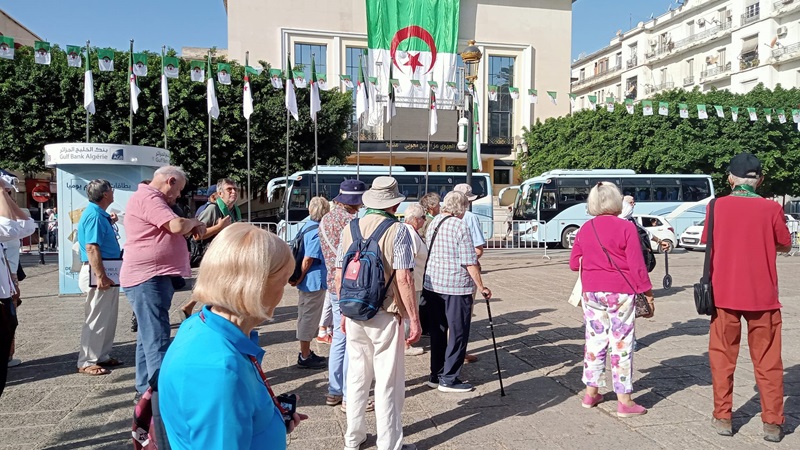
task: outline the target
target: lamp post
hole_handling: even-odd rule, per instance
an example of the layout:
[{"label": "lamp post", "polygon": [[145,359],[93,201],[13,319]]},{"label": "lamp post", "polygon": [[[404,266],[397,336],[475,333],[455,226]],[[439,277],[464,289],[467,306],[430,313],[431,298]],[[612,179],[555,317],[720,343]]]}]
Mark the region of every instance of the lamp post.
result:
[{"label": "lamp post", "polygon": [[467,135],[466,174],[466,182],[471,185],[472,181],[474,150],[474,142],[475,136],[474,127],[475,117],[473,98],[473,86],[478,76],[478,68],[482,55],[481,51],[475,44],[475,40],[469,40],[468,45],[460,55],[465,65],[466,71],[465,79],[467,83],[467,92],[465,95],[465,103],[464,107],[468,117]]}]

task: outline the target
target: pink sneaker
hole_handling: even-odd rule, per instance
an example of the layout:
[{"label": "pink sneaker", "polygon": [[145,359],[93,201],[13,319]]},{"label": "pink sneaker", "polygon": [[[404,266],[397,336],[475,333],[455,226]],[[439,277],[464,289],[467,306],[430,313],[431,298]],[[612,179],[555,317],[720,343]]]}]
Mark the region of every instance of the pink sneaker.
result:
[{"label": "pink sneaker", "polygon": [[598,405],[603,400],[603,396],[599,393],[593,397],[587,394],[584,397],[582,401],[582,406],[585,408],[592,408]]},{"label": "pink sneaker", "polygon": [[626,405],[618,401],[617,416],[621,418],[626,418],[636,416],[643,415],[647,413],[647,409],[642,406],[635,403],[631,406]]}]

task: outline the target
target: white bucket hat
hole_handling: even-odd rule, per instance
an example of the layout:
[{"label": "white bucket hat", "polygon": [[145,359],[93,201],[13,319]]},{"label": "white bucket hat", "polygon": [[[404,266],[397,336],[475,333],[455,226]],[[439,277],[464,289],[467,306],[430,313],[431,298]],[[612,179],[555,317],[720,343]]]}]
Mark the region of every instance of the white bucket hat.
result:
[{"label": "white bucket hat", "polygon": [[467,197],[468,201],[472,202],[478,198],[478,195],[474,194],[473,193],[471,185],[465,183],[461,183],[454,187],[453,191],[462,193]]},{"label": "white bucket hat", "polygon": [[400,194],[397,182],[393,177],[385,176],[381,176],[374,179],[370,189],[365,192],[362,196],[362,201],[365,207],[375,209],[387,209],[399,204],[405,200],[406,196]]}]

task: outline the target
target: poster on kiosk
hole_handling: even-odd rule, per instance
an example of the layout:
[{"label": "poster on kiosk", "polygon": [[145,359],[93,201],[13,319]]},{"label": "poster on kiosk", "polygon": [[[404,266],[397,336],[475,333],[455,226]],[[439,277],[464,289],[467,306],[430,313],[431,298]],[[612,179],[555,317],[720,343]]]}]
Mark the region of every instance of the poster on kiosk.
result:
[{"label": "poster on kiosk", "polygon": [[61,143],[45,145],[45,166],[56,168],[58,190],[57,207],[59,212],[58,219],[58,247],[63,250],[59,252],[59,291],[60,295],[81,293],[78,284],[78,272],[73,271],[72,245],[77,241],[77,226],[83,211],[88,204],[86,188],[90,181],[96,179],[107,179],[114,189],[114,201],[106,211],[118,214],[119,219],[114,227],[121,246],[124,250],[126,236],[124,224],[124,215],[128,201],[141,181],[151,179],[156,169],[170,164],[170,152],[162,149],[153,147],[98,143]]}]

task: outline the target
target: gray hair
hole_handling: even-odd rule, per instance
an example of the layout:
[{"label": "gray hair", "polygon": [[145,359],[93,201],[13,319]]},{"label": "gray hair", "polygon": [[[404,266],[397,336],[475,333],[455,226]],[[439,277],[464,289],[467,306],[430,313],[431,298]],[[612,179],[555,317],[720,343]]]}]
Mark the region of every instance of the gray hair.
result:
[{"label": "gray hair", "polygon": [[434,208],[440,203],[441,199],[439,195],[435,192],[429,192],[422,197],[419,202],[422,207],[427,211],[429,211]]},{"label": "gray hair", "polygon": [[406,208],[404,215],[406,219],[411,218],[423,218],[425,215],[425,211],[423,207],[418,203],[413,203]]},{"label": "gray hair", "polygon": [[309,204],[309,214],[312,221],[319,222],[323,217],[326,214],[330,211],[330,205],[327,199],[321,196],[317,196],[312,198]]},{"label": "gray hair", "polygon": [[219,179],[216,185],[217,191],[219,193],[223,192],[225,184],[226,185],[231,185],[238,188],[238,186],[237,182],[229,178],[222,178],[220,179]]},{"label": "gray hair", "polygon": [[728,175],[729,182],[735,186],[746,185],[750,186],[757,189],[761,177],[755,178],[744,178],[736,176],[732,174]]},{"label": "gray hair", "polygon": [[89,201],[96,204],[102,201],[104,193],[112,190],[112,187],[109,181],[104,179],[96,179],[89,182],[86,189],[87,195]]},{"label": "gray hair", "polygon": [[186,174],[180,167],[176,166],[163,166],[156,170],[153,178],[160,177],[167,179],[171,177],[179,178],[185,180],[183,181],[188,181]]},{"label": "gray hair", "polygon": [[462,192],[451,191],[444,197],[442,209],[443,212],[451,214],[455,216],[460,216],[464,214],[469,207],[469,201],[466,196]]},{"label": "gray hair", "polygon": [[614,183],[603,181],[597,183],[590,191],[587,200],[587,210],[589,214],[593,216],[608,215],[619,215],[622,211],[622,202],[623,198],[619,189]]},{"label": "gray hair", "polygon": [[630,195],[625,195],[623,198],[623,202],[626,203],[632,204],[635,203],[634,197]]}]

